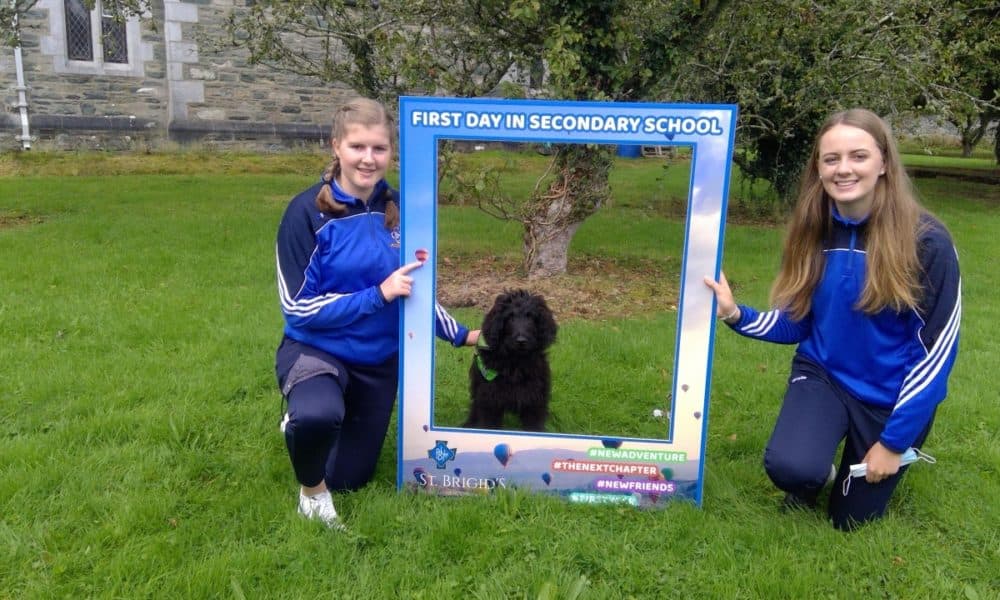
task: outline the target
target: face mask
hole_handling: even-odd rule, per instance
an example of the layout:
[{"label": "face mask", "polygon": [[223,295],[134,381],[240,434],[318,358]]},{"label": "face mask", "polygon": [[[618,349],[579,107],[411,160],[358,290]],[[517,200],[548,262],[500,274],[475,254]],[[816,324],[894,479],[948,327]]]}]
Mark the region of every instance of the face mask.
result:
[{"label": "face mask", "polygon": [[[911,447],[902,454],[900,465],[901,467],[922,460],[931,464],[936,463],[936,459],[916,448]],[[851,479],[857,477],[865,477],[867,470],[867,463],[858,463],[850,466],[850,471],[847,477],[843,480],[842,489],[843,495],[846,496],[849,490]]]}]

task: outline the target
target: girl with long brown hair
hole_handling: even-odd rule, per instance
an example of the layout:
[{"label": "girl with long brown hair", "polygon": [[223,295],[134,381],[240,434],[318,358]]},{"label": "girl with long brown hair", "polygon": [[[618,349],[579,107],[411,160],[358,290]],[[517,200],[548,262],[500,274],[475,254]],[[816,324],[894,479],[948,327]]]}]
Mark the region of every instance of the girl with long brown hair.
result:
[{"label": "girl with long brown hair", "polygon": [[[919,205],[888,125],[870,110],[852,109],[831,115],[817,133],[812,151],[801,176],[797,201],[788,225],[781,267],[771,289],[772,310],[762,311],[736,303],[724,273],[718,281],[706,277],[706,284],[714,291],[719,317],[736,332],[747,337],[783,344],[798,344],[782,406],[764,456],[765,469],[776,486],[786,492],[785,506],[816,506],[825,483],[851,478],[852,465],[865,464],[865,475],[849,485],[835,486],[829,497],[828,513],[835,527],[846,530],[882,516],[905,468],[904,455],[921,447],[930,431],[937,406],[946,397],[947,381],[956,356],[961,312],[961,286],[957,254],[945,225]],[[844,444],[840,466],[830,465],[842,440]]]}]

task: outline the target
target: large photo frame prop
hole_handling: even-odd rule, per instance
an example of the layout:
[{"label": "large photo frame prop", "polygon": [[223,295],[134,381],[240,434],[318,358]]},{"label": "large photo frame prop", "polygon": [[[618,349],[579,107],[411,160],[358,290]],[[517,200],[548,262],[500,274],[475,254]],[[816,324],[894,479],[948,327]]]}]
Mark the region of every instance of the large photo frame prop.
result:
[{"label": "large photo frame prop", "polygon": [[[423,267],[412,272],[415,290],[404,302],[401,320],[401,364],[397,487],[404,490],[443,495],[485,494],[501,488],[515,488],[558,496],[574,502],[627,504],[640,507],[664,506],[672,499],[685,499],[701,505],[716,307],[713,294],[703,283],[704,275],[719,275],[737,110],[734,105],[714,105],[400,97],[400,174],[403,263],[412,261],[420,249],[431,257]],[[468,429],[434,426],[434,409],[436,260],[437,250],[438,141],[447,139],[507,142],[616,144],[626,148],[679,146],[691,149],[691,168],[673,358],[669,413],[664,420],[665,439],[606,438],[598,436]]]}]

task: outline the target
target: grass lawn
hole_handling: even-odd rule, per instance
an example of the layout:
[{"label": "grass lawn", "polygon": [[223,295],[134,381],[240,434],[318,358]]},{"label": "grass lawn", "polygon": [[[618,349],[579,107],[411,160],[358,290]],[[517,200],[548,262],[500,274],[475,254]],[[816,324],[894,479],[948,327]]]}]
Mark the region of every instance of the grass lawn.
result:
[{"label": "grass lawn", "polygon": [[[235,157],[130,158],[129,167],[101,155],[69,155],[57,158],[0,156],[0,316],[5,342],[0,348],[0,548],[0,598],[661,598],[1000,598],[1000,449],[997,386],[990,373],[1000,372],[1000,345],[991,329],[1000,316],[991,273],[1000,252],[1000,192],[997,187],[939,177],[916,182],[926,203],[950,227],[961,257],[965,309],[959,359],[926,449],[939,462],[914,465],[893,499],[887,518],[850,535],[836,532],[818,512],[779,513],[780,495],[763,472],[761,457],[781,399],[792,348],[751,342],[720,328],[716,338],[702,508],[676,502],[661,510],[579,505],[510,490],[483,497],[437,498],[396,492],[396,427],[392,426],[373,484],[334,500],[353,534],[334,534],[294,514],[296,486],[278,427],[281,406],[272,371],[282,321],[274,293],[274,232],[288,198],[314,180],[323,164],[316,156],[281,157],[272,163]],[[652,402],[666,390],[672,340],[647,333],[672,329],[674,313],[648,311],[615,320],[566,319],[555,358],[556,380],[583,357],[623,368],[636,390],[604,389],[600,372],[573,375],[610,399],[560,418],[570,428],[623,426],[621,395]],[[667,199],[685,196],[683,171],[644,158],[619,167],[616,201],[583,224],[571,248],[574,256],[610,256],[624,265],[666,260],[682,246],[683,224]],[[781,227],[732,223],[726,227],[725,268],[742,301],[762,306],[779,259]],[[440,228],[450,253],[489,251],[516,257],[520,233],[467,206],[442,207]],[[455,312],[471,324],[482,313],[467,307]],[[629,344],[601,344],[610,329]]]}]

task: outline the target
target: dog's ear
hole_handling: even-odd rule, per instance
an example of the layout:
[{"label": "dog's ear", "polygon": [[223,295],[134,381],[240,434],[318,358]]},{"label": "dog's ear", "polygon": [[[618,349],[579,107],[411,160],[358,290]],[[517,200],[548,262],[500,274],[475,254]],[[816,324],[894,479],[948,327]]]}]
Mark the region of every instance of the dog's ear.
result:
[{"label": "dog's ear", "polygon": [[548,347],[555,342],[558,329],[558,325],[555,320],[554,315],[541,295],[534,295],[532,299],[535,306],[535,317],[539,327],[540,334],[544,342],[544,347]]},{"label": "dog's ear", "polygon": [[481,327],[481,334],[485,339],[487,347],[492,348],[498,348],[500,345],[500,336],[503,330],[502,323],[505,317],[506,307],[511,303],[507,294],[501,294],[496,297],[492,306],[484,317]]}]

